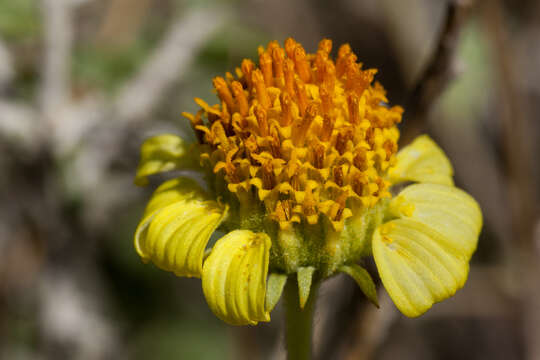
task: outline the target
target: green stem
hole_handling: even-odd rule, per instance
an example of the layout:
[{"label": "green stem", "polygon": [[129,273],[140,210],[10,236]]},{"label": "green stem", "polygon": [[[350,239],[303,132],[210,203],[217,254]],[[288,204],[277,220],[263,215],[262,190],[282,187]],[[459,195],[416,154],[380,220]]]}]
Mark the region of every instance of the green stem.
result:
[{"label": "green stem", "polygon": [[299,307],[299,291],[296,276],[291,276],[287,282],[284,291],[284,296],[285,314],[287,359],[290,360],[310,360],[312,357],[312,331],[313,317],[318,287],[318,283],[313,282],[308,300],[303,310]]}]

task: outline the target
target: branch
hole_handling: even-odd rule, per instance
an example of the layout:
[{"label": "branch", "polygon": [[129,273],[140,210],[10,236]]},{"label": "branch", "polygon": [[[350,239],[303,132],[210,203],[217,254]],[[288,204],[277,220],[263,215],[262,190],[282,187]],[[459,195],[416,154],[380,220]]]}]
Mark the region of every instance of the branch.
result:
[{"label": "branch", "polygon": [[114,104],[114,112],[120,121],[132,121],[146,117],[162,98],[164,92],[187,71],[198,51],[214,31],[223,24],[227,16],[222,9],[213,8],[192,10],[184,17],[172,25],[167,35],[141,70],[132,80],[124,86]]},{"label": "branch", "polygon": [[453,0],[448,3],[446,13],[444,25],[438,39],[436,49],[425,70],[417,82],[412,92],[406,108],[407,112],[407,126],[414,129],[418,132],[424,128],[428,112],[439,96],[448,85],[455,75],[454,59],[462,27],[467,18],[468,12],[471,6],[471,0]]},{"label": "branch", "polygon": [[41,0],[42,8],[45,38],[45,42],[44,47],[45,51],[43,75],[43,80],[41,86],[41,107],[48,125],[53,130],[57,127],[58,121],[55,115],[68,101],[70,84],[70,68],[73,27],[71,13],[74,3],[70,0]]},{"label": "branch", "polygon": [[17,103],[4,101],[0,99],[0,135],[2,138],[14,140],[18,143],[30,147],[36,144],[35,140],[38,136],[38,129],[35,125],[38,118],[37,114],[31,107]]},{"label": "branch", "polygon": [[356,329],[351,332],[353,336],[350,346],[345,352],[344,359],[353,359],[357,360],[362,359],[372,359],[376,349],[383,343],[387,336],[393,323],[397,320],[399,315],[390,298],[383,288],[379,292],[380,309],[373,306],[368,306],[356,316]]},{"label": "branch", "polygon": [[4,41],[0,37],[0,92],[4,90],[9,84],[13,78],[14,74],[12,59],[11,55]]}]

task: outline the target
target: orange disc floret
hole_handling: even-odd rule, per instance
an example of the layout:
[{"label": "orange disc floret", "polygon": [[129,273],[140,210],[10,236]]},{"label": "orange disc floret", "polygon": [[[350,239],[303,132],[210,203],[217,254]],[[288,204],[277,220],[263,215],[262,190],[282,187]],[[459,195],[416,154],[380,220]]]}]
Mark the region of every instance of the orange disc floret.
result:
[{"label": "orange disc floret", "polygon": [[384,88],[377,82],[373,82],[377,69],[364,70],[348,44],[341,46],[335,61],[330,58],[332,40],[322,39],[315,54],[307,54],[302,46],[290,37],[282,47],[274,40],[265,48],[259,46],[259,67],[246,58],[236,70],[237,76],[215,77],[213,84],[221,103],[211,106],[200,99],[195,99],[202,109],[194,116],[187,114],[200,143],[208,145],[202,156],[209,161],[214,173],[225,179],[227,190],[237,195],[240,201],[262,201],[269,215],[284,230],[296,222],[318,223],[321,215],[327,216],[336,231],[342,230],[345,218],[352,216],[352,209],[371,208],[382,198],[389,196],[386,172],[394,163],[399,132],[396,126],[401,120],[403,110],[400,106],[389,107]]}]

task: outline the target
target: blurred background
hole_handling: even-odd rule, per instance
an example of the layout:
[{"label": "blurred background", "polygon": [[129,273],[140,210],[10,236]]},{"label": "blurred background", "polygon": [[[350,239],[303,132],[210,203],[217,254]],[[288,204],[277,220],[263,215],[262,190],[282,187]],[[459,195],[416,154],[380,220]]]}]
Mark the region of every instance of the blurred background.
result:
[{"label": "blurred background", "polygon": [[273,323],[236,329],[219,321],[206,306],[199,280],[180,278],[142,263],[132,247],[133,232],[154,186],[139,189],[132,185],[141,142],[148,136],[167,131],[194,138],[180,112],[196,110],[195,95],[215,104],[210,79],[233,69],[245,57],[257,60],[257,45],[293,36],[311,53],[323,36],[333,39],[335,48],[348,41],[366,67],[379,68],[377,79],[387,88],[391,103],[405,106],[402,134],[403,146],[420,132],[428,132],[444,149],[454,164],[457,185],[472,194],[482,206],[485,223],[466,286],[450,299],[434,306],[425,316],[411,320],[398,313],[384,292],[380,291],[381,310],[368,305],[351,280],[335,277],[321,288],[316,321],[315,344],[317,359],[540,359],[540,224],[539,220],[540,152],[540,1],[345,0],[328,1],[198,0],[0,0],[0,359],[285,359],[280,308],[273,311]]}]

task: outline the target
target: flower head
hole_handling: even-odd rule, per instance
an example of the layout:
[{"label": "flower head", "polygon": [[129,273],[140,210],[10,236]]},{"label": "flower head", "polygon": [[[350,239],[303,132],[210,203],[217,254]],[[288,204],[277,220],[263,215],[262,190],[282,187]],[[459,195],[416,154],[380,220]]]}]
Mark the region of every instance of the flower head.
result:
[{"label": "flower head", "polygon": [[[371,300],[376,303],[375,285],[368,272],[358,264],[362,257],[373,256],[384,286],[400,310],[411,317],[421,314],[434,303],[450,296],[465,283],[469,259],[475,248],[482,221],[478,205],[471,197],[453,186],[451,165],[441,149],[428,137],[422,136],[398,153],[398,127],[404,109],[398,106],[389,107],[384,88],[374,80],[376,69],[364,70],[348,44],[340,47],[334,62],[330,55],[332,44],[330,40],[321,40],[316,54],[308,54],[294,39],[287,39],[283,49],[276,41],[259,48],[259,66],[245,59],[234,76],[216,77],[213,82],[220,102],[214,106],[195,98],[201,109],[194,115],[186,113],[198,141],[189,145],[175,135],[158,135],[143,143],[136,183],[144,185],[148,176],[158,172],[186,168],[200,170],[205,176],[207,190],[203,190],[192,180],[181,178],[168,181],[155,191],[135,235],[135,246],[142,259],[181,276],[201,276],[207,302],[217,316],[232,324],[250,324],[269,320],[269,313],[279,299],[287,277],[296,273],[301,307],[308,299],[313,278],[324,279],[340,271],[352,276]],[[210,249],[206,249],[211,235],[218,227],[227,233]],[[408,181],[418,183],[407,187],[392,198],[392,185]]]}]

